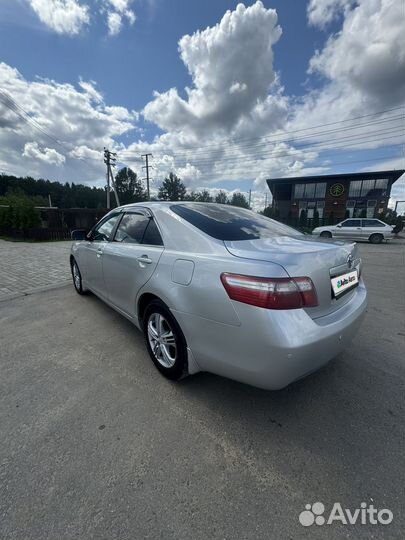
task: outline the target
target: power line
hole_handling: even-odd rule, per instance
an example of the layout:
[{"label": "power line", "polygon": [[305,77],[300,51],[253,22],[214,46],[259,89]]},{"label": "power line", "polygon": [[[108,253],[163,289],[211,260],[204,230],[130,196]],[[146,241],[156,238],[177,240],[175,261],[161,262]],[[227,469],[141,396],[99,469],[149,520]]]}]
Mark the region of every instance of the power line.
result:
[{"label": "power line", "polygon": [[[300,156],[295,154],[298,151],[303,150],[303,148],[291,148],[287,150],[274,150],[269,152],[257,154],[251,154],[247,157],[243,156],[235,157],[229,156],[224,156],[218,159],[198,158],[194,160],[192,159],[182,161],[175,161],[175,167],[181,167],[190,164],[198,167],[202,167],[217,163],[229,164],[242,162],[251,162],[262,161],[265,159],[285,157],[300,158]],[[398,135],[395,134],[390,136],[371,139],[361,139],[356,142],[352,141],[344,143],[345,144],[336,145],[329,151],[334,153],[334,151],[346,148],[351,148],[361,150],[361,148],[356,148],[358,145],[371,144],[385,140],[394,139],[398,139]],[[331,143],[329,143],[315,149],[314,145],[304,148],[307,152],[316,151],[322,152],[323,149],[329,149]],[[392,144],[388,146],[399,146],[403,144],[402,141],[401,143]]]},{"label": "power line", "polygon": [[70,158],[82,161],[95,160],[99,161],[99,158],[73,156],[70,154],[71,150],[65,144],[61,142],[55,137],[44,129],[35,119],[31,117],[29,113],[24,109],[14,100],[10,94],[2,89],[0,89],[0,101],[13,112],[24,121],[40,132],[62,148],[68,153]]},{"label": "power line", "polygon": [[[356,124],[352,126],[344,126],[330,130],[325,130],[305,135],[283,139],[278,138],[287,134],[296,133],[307,131],[318,128],[333,125],[344,122],[352,122],[356,120],[404,108],[399,106],[398,108],[390,109],[368,115],[364,115],[345,120],[323,124],[291,131],[284,131],[284,133],[279,135],[268,135],[260,137],[254,137],[242,139],[234,139],[230,138],[228,145],[236,145],[242,141],[252,141],[263,140],[259,143],[252,143],[239,146],[250,146],[272,142],[293,142],[322,135],[329,133],[333,133],[355,129],[397,120],[405,118],[403,114],[391,116],[390,117]],[[218,149],[218,143],[212,144],[202,145],[198,142],[203,154],[205,149],[210,148]],[[191,148],[190,147],[190,152],[197,153],[202,153]]]},{"label": "power line", "polygon": [[[194,162],[206,160],[211,163],[214,159],[213,153],[199,152],[190,150],[189,154],[180,153],[176,153],[170,157],[182,161],[190,161],[190,152]],[[337,141],[348,139],[359,139],[359,135],[365,137],[370,137],[376,134],[384,132],[384,129],[382,130],[375,130],[370,133],[348,135],[337,139],[334,137],[325,141],[301,143],[301,146],[296,148],[304,147],[307,145],[316,146],[329,144],[329,140],[334,143]],[[311,138],[318,134],[307,135],[304,137],[299,137],[288,139],[271,141],[274,143],[296,143],[305,139]],[[227,153],[219,159],[224,159],[231,158],[239,149],[235,148],[230,153],[227,147],[217,147],[218,152]],[[239,152],[248,151],[250,155],[257,155],[260,151],[260,155],[270,152],[273,152],[274,150],[264,152],[257,150],[252,150],[244,148],[239,150]],[[346,131],[354,128],[350,127],[342,130],[333,130],[333,134],[336,135],[341,131]],[[390,132],[397,129],[403,129],[398,126],[394,127],[385,130]],[[122,155],[127,159],[132,156],[124,151]],[[379,121],[374,123],[368,123],[367,126],[381,123],[383,122]],[[366,126],[365,124],[356,126],[356,129]],[[397,120],[405,118],[405,116],[394,119]],[[390,119],[384,121],[385,122],[394,120],[390,118]],[[236,155],[240,158],[240,153]],[[165,153],[164,155],[169,155],[169,153]]]}]

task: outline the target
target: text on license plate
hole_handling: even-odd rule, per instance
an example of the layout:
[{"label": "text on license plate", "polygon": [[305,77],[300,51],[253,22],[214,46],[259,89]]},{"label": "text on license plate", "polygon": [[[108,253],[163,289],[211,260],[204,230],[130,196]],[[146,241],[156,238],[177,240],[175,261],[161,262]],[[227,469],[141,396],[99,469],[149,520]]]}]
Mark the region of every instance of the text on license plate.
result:
[{"label": "text on license plate", "polygon": [[331,282],[333,291],[335,296],[337,297],[348,289],[352,288],[358,284],[358,277],[357,270],[349,272],[333,278],[331,278]]}]

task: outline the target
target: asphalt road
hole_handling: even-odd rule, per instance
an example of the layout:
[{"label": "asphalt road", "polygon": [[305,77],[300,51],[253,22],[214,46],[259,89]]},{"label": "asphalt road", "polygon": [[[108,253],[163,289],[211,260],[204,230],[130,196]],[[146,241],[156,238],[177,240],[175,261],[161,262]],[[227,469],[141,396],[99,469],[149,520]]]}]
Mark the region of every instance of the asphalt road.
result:
[{"label": "asphalt road", "polygon": [[[70,286],[0,302],[0,539],[174,539],[403,538],[405,488],[404,430],[405,274],[404,243],[378,246],[361,244],[369,293],[369,309],[361,330],[347,351],[321,371],[279,392],[265,392],[208,374],[200,374],[176,384],[166,381],[154,368],[145,351],[141,334],[128,322],[93,296],[79,297]],[[304,527],[297,520],[306,503],[322,502],[328,510],[336,501],[353,511],[363,502],[393,511],[394,519],[390,525],[328,525]]]}]

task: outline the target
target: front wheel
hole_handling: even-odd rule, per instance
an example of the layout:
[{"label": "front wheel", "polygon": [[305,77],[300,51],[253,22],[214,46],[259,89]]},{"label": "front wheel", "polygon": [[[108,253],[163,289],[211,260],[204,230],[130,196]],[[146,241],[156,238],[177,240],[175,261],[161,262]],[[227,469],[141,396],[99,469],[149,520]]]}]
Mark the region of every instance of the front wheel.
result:
[{"label": "front wheel", "polygon": [[369,242],[373,244],[380,244],[383,240],[383,235],[381,234],[375,233],[377,234],[372,234],[369,238]]},{"label": "front wheel", "polygon": [[76,261],[73,259],[71,262],[71,269],[74,287],[77,293],[81,295],[87,294],[87,290],[83,288],[82,279],[82,277],[78,266]]},{"label": "front wheel", "polygon": [[323,231],[322,233],[321,231],[320,237],[327,238],[332,238],[332,236],[331,232],[327,231]]},{"label": "front wheel", "polygon": [[172,380],[178,380],[187,374],[187,345],[183,334],[177,322],[168,309],[162,302],[157,300],[150,303],[146,308],[143,319],[143,327],[146,345],[147,349],[152,360],[157,368],[163,375]]}]

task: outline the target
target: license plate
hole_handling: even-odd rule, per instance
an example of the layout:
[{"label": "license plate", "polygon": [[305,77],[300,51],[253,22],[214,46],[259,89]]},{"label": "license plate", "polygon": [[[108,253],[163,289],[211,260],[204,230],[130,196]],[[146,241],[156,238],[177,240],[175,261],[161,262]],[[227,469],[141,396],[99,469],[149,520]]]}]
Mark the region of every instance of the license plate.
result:
[{"label": "license plate", "polygon": [[331,280],[332,287],[335,297],[337,297],[348,290],[358,285],[358,277],[357,270],[349,272],[333,278]]}]

